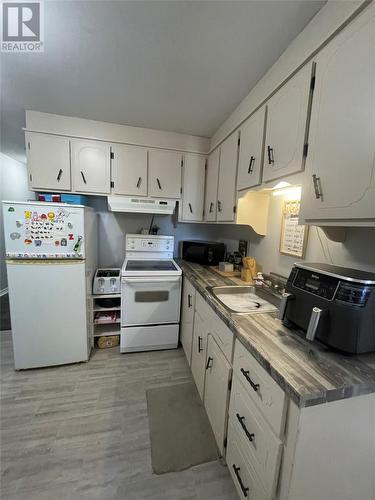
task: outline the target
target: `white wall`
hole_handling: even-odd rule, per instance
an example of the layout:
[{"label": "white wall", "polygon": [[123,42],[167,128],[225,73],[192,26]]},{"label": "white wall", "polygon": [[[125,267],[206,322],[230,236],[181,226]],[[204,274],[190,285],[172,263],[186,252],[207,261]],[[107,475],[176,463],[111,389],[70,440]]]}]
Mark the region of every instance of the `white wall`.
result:
[{"label": "white wall", "polygon": [[[35,199],[34,193],[28,191],[26,165],[10,158],[0,152],[0,200],[24,201],[28,199]],[[0,219],[0,291],[7,288],[7,281],[5,259],[5,250],[3,226],[3,217],[2,208],[1,206]]]},{"label": "white wall", "polygon": [[[339,266],[350,267],[375,272],[375,228],[348,228],[345,243],[331,242],[320,229],[311,225],[309,232],[305,260],[311,262],[323,262],[332,263]],[[280,240],[283,196],[272,197],[270,201],[268,233],[265,237],[259,237],[253,232],[250,241],[249,255],[253,255],[264,271],[268,274],[271,270],[287,277],[294,262],[300,260],[294,257],[284,255],[279,252],[279,244]]]},{"label": "white wall", "polygon": [[[138,233],[141,228],[149,228],[152,215],[147,214],[114,213],[108,211],[106,198],[98,197],[91,199],[91,204],[96,210],[98,214],[99,262],[99,266],[103,267],[108,266],[116,266],[121,267],[124,259],[125,251],[125,235],[128,233]],[[233,251],[238,249],[238,240],[241,239],[249,240],[253,233],[252,229],[246,226],[239,226],[187,223],[179,223],[174,227],[171,216],[166,215],[164,216],[155,216],[154,224],[160,227],[159,234],[168,235],[173,235],[175,238],[175,256],[179,256],[179,243],[185,239],[192,239],[222,241],[226,244],[229,251]]]}]

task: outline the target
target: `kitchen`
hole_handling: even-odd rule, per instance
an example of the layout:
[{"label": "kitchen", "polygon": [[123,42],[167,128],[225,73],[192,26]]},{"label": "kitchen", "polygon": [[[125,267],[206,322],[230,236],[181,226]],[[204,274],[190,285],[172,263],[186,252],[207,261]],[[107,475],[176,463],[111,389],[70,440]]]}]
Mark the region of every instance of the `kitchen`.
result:
[{"label": "kitchen", "polygon": [[[1,53],[3,70],[1,179],[2,221],[1,235],[2,323],[9,297],[11,324],[1,330],[2,420],[1,495],[5,498],[196,498],[304,500],[353,499],[373,500],[375,447],[375,350],[374,323],[375,223],[374,168],[375,10],[373,2],[280,2],[36,2],[44,14],[44,53]],[[64,23],[72,29],[71,40],[63,29]]]}]

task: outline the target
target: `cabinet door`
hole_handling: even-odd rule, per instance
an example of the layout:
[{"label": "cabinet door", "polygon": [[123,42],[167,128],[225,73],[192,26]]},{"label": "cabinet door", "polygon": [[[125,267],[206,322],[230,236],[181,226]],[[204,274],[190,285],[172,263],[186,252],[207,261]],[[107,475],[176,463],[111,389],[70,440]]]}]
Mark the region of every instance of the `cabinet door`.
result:
[{"label": "cabinet door", "polygon": [[224,451],[224,440],[226,435],[226,431],[228,410],[229,384],[231,376],[231,367],[229,363],[215,341],[212,335],[208,335],[206,370],[204,394],[204,405],[214,433],[219,450],[223,455]]},{"label": "cabinet door", "polygon": [[194,320],[194,327],[192,351],[191,366],[192,373],[199,393],[202,400],[203,400],[205,376],[205,369],[207,345],[207,327],[202,317],[195,311]]},{"label": "cabinet door", "polygon": [[236,173],[237,166],[238,146],[238,137],[237,133],[233,133],[229,138],[225,140],[221,147],[219,173],[217,219],[219,221],[225,221],[229,222],[234,220],[235,208]]},{"label": "cabinet door", "polygon": [[180,199],[181,195],[181,173],[182,157],[181,153],[171,151],[155,150],[149,150],[149,182],[148,187],[149,195],[150,197]]},{"label": "cabinet door", "polygon": [[263,163],[264,134],[265,116],[265,108],[261,108],[244,123],[240,130],[240,142],[237,183],[237,190],[247,189],[261,184],[261,180]]},{"label": "cabinet door", "polygon": [[312,66],[307,64],[273,96],[269,100],[267,104],[267,120],[264,156],[263,181],[270,181],[303,170],[304,166],[304,148],[307,126]]},{"label": "cabinet door", "polygon": [[206,157],[194,154],[187,154],[184,156],[183,171],[183,180],[182,195],[183,199],[182,204],[182,220],[187,221],[203,221],[203,215],[204,189]]},{"label": "cabinet door", "polygon": [[194,311],[195,309],[195,290],[191,283],[185,278],[183,280],[182,307],[181,305],[181,323],[180,340],[184,350],[189,365],[191,365],[192,344],[193,340]]},{"label": "cabinet door", "polygon": [[71,187],[70,160],[70,142],[68,138],[60,137],[51,135],[26,132],[26,139],[27,163],[29,175],[29,184],[31,189],[51,190],[62,191],[70,191]]},{"label": "cabinet door", "polygon": [[305,219],[375,219],[375,28],[375,7],[367,10],[320,53],[317,60],[315,93],[313,100],[308,153],[306,161],[306,176],[302,191],[301,208],[301,217]]},{"label": "cabinet door", "polygon": [[216,221],[217,213],[217,198],[218,182],[219,170],[220,152],[220,148],[217,148],[214,152],[209,155],[207,163],[206,177],[205,192],[205,196],[204,221]]},{"label": "cabinet door", "polygon": [[73,185],[74,191],[88,193],[93,193],[106,194],[110,192],[110,145],[98,141],[72,140],[72,167]]},{"label": "cabinet door", "polygon": [[131,146],[121,146],[117,145],[112,147],[113,156],[112,163],[112,180],[114,184],[113,190],[113,194],[136,196],[147,196],[147,148]]}]

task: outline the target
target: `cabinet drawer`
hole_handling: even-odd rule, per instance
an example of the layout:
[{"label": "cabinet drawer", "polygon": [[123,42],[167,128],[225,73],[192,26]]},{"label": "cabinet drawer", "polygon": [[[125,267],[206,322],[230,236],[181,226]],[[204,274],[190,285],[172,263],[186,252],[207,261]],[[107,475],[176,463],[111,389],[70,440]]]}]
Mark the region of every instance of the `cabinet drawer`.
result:
[{"label": "cabinet drawer", "polygon": [[245,390],[255,404],[268,421],[277,436],[281,435],[284,426],[286,399],[285,394],[277,384],[261,366],[245,347],[237,340],[235,344],[234,361],[233,366],[234,372],[242,383]]},{"label": "cabinet drawer", "polygon": [[231,422],[229,422],[227,452],[226,459],[229,470],[239,495],[241,499],[254,500],[271,500],[272,497],[267,494],[250,462],[245,457],[241,448],[241,440]]},{"label": "cabinet drawer", "polygon": [[205,320],[208,330],[212,335],[229,362],[231,362],[233,349],[233,341],[234,337],[232,332],[229,329],[208,304],[204,300],[198,292],[196,295],[196,309]]},{"label": "cabinet drawer", "polygon": [[233,377],[233,381],[231,398],[229,410],[229,417],[232,424],[241,438],[241,443],[243,454],[252,464],[270,495],[274,494],[276,488],[282,448],[282,442],[274,435],[265,419],[256,408],[252,400],[247,394],[237,377]]}]

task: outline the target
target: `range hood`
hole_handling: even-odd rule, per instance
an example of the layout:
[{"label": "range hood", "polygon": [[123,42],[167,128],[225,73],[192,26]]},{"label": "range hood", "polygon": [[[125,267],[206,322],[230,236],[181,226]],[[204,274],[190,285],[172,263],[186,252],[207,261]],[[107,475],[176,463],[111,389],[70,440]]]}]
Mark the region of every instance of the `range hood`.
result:
[{"label": "range hood", "polygon": [[113,196],[108,196],[108,207],[110,211],[115,212],[149,213],[154,214],[173,214],[175,210],[176,202],[175,200],[161,199],[141,197]]}]

